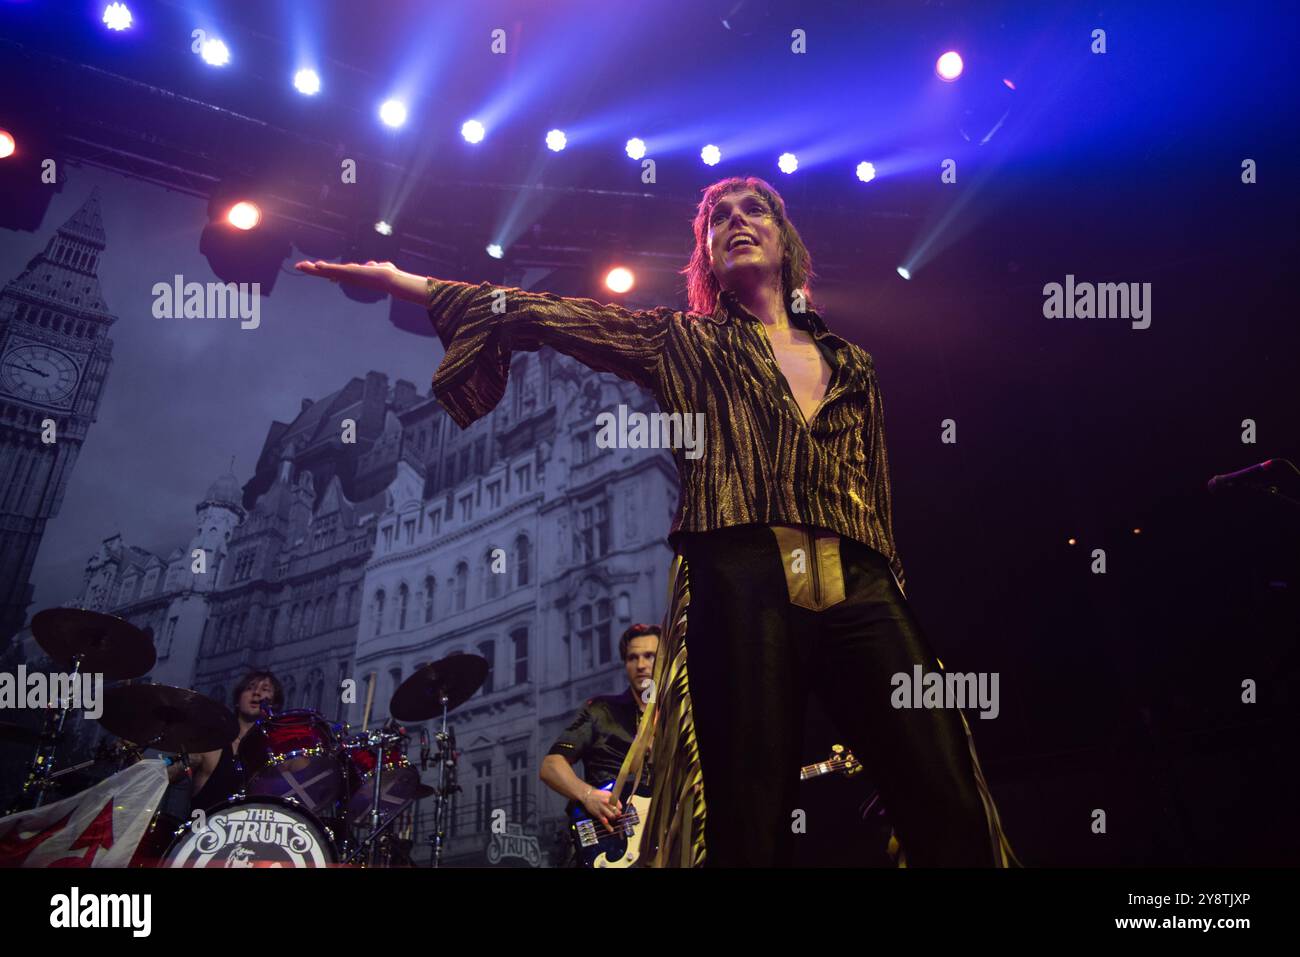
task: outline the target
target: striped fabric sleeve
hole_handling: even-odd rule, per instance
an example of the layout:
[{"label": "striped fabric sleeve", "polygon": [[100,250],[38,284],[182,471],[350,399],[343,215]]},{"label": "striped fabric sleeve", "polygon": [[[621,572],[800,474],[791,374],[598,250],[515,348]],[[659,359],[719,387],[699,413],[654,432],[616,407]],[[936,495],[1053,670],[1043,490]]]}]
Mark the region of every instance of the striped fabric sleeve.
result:
[{"label": "striped fabric sleeve", "polygon": [[607,372],[633,382],[659,396],[660,363],[676,312],[666,307],[639,312],[585,298],[570,298],[487,283],[475,284],[428,279],[427,311],[446,352],[433,378],[433,394],[462,429],[492,410],[504,395],[512,352],[535,351],[545,344],[597,371]]},{"label": "striped fabric sleeve", "polygon": [[[885,434],[883,400],[873,362],[869,371],[870,381],[870,409],[867,427],[869,431],[868,442],[869,474],[874,477],[874,509],[890,543],[895,542],[892,513],[892,495],[888,455]],[[905,591],[905,573],[895,546],[893,555],[889,556],[889,563],[898,581],[900,589]]]}]

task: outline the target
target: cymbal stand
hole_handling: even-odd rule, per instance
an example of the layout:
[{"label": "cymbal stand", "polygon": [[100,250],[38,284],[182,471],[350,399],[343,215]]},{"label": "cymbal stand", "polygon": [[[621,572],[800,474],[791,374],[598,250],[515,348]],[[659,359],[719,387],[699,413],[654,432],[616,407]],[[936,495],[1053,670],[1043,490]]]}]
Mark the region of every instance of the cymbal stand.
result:
[{"label": "cymbal stand", "polygon": [[452,795],[460,791],[457,781],[457,754],[454,730],[448,727],[448,697],[444,692],[441,696],[442,712],[442,728],[434,735],[438,748],[436,759],[439,769],[439,783],[436,793],[433,832],[426,840],[434,847],[430,865],[436,869],[440,864],[451,807]]},{"label": "cymbal stand", "polygon": [[[22,788],[22,795],[25,799],[35,789],[36,794],[31,808],[38,808],[44,803],[47,789],[52,779],[57,755],[57,748],[62,739],[65,725],[69,711],[69,701],[60,700],[54,729],[49,731],[49,714],[47,710],[45,725]],[[71,674],[73,688],[80,679],[81,655],[73,657],[73,665]]]}]

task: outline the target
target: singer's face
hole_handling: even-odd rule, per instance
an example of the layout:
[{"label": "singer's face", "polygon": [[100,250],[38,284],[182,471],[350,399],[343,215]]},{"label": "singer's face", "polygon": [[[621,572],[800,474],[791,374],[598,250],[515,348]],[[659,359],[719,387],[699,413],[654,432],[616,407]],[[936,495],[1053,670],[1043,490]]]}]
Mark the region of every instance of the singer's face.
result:
[{"label": "singer's face", "polygon": [[768,202],[757,192],[747,188],[723,195],[715,203],[710,213],[708,239],[713,272],[721,289],[737,289],[746,284],[766,282],[773,276],[780,276],[782,265],[782,243],[779,225]]},{"label": "singer's face", "polygon": [[261,716],[261,703],[264,699],[270,705],[274,699],[274,687],[268,678],[262,677],[251,682],[242,692],[239,699],[238,709],[242,717],[249,721],[254,720]]}]

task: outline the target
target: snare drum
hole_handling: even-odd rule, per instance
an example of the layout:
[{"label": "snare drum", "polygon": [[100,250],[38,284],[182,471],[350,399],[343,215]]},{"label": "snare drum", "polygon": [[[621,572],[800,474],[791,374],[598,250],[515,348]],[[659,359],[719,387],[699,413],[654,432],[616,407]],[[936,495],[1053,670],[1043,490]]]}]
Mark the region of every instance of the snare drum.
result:
[{"label": "snare drum", "polygon": [[317,712],[309,710],[290,710],[268,718],[259,719],[245,737],[239,749],[239,758],[250,778],[245,792],[251,796],[292,797],[313,812],[327,812],[341,796],[346,770],[332,726]]},{"label": "snare drum", "polygon": [[337,863],[338,857],[331,833],[316,816],[291,800],[264,797],[238,797],[215,807],[204,816],[186,823],[163,857],[160,866],[178,868],[250,868],[254,867],[305,868],[325,867]]}]

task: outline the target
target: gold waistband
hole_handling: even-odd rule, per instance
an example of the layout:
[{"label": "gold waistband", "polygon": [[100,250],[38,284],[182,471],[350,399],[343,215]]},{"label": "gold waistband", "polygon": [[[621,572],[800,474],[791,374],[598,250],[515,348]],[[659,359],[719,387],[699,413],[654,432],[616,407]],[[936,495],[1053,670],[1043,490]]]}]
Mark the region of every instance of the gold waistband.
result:
[{"label": "gold waistband", "polygon": [[819,612],[846,599],[840,547],[840,536],[833,532],[808,526],[782,525],[768,525],[780,549],[790,603]]}]

